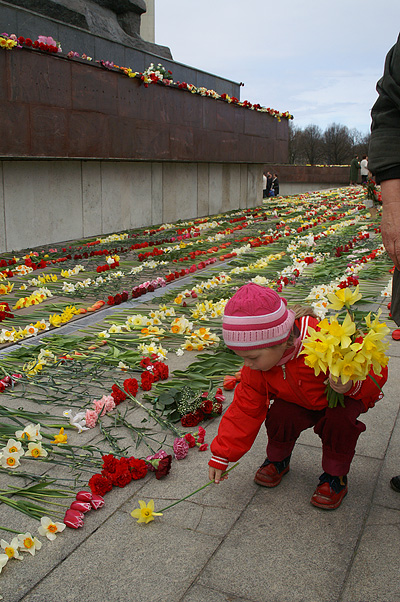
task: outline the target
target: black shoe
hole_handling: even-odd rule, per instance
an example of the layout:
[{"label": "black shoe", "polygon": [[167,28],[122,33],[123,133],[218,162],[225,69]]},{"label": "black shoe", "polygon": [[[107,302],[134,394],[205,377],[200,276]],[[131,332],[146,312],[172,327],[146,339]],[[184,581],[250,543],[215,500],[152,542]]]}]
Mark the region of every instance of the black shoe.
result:
[{"label": "black shoe", "polygon": [[278,472],[279,473],[283,472],[288,466],[290,462],[291,457],[291,453],[288,457],[281,461],[277,462],[271,462],[267,457],[266,459],[263,463],[260,468],[262,468],[269,465],[269,464],[273,464],[276,468]]},{"label": "black shoe", "polygon": [[390,484],[393,490],[400,493],[400,476],[396,476],[391,479]]}]

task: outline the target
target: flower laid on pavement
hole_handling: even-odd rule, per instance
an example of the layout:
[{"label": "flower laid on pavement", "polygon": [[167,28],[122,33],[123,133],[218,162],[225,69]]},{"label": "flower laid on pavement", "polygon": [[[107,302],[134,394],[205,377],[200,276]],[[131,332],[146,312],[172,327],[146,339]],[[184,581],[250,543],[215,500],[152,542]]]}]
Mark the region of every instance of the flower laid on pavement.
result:
[{"label": "flower laid on pavement", "polygon": [[15,436],[19,439],[31,441],[38,441],[42,439],[42,435],[40,433],[40,424],[28,424],[23,430],[19,430],[15,432]]},{"label": "flower laid on pavement", "polygon": [[62,532],[66,527],[65,523],[58,522],[54,522],[48,517],[41,517],[41,524],[38,528],[39,535],[46,536],[51,542],[56,538],[56,534]]},{"label": "flower laid on pavement", "polygon": [[43,448],[41,442],[32,442],[28,444],[28,449],[25,453],[25,456],[30,456],[35,458],[42,457],[46,457],[48,456],[48,452]]},{"label": "flower laid on pavement", "polygon": [[140,500],[139,501],[140,508],[137,508],[132,511],[131,514],[132,517],[138,519],[137,522],[139,523],[143,523],[147,524],[151,521],[153,521],[155,516],[162,516],[162,513],[154,512],[154,501],[152,498],[147,505],[144,501]]},{"label": "flower laid on pavement", "polygon": [[54,441],[51,441],[51,444],[56,445],[67,443],[67,438],[69,437],[65,434],[64,433],[64,429],[65,428],[61,427],[58,435],[54,435]]},{"label": "flower laid on pavement", "polygon": [[[210,485],[214,483],[214,480],[208,482],[204,485],[182,498],[170,504],[161,510],[163,512],[154,512],[154,501],[152,498],[147,505],[144,501],[140,500],[139,501],[140,508],[134,509],[131,513],[131,517],[138,519],[136,523],[143,523],[147,524],[151,521],[154,520],[154,516],[163,516],[164,511],[172,507],[194,495]],[[229,472],[235,468],[238,464],[236,463],[223,474],[225,474]]]},{"label": "flower laid on pavement", "polygon": [[9,543],[2,539],[0,540],[0,544],[9,559],[14,558],[21,560],[23,559],[21,555],[20,555],[18,551],[19,547],[19,542],[17,537],[14,537],[10,543]]},{"label": "flower laid on pavement", "polygon": [[18,534],[17,537],[19,541],[19,547],[21,551],[27,551],[34,557],[36,550],[40,550],[43,544],[36,537],[32,536],[30,532],[26,532],[25,534]]}]

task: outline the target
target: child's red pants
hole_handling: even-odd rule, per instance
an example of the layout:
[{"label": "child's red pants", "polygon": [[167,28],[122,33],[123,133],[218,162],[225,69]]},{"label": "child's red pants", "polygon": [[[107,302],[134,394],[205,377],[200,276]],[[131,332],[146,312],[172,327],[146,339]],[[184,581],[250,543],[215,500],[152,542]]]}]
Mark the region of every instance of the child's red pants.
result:
[{"label": "child's red pants", "polygon": [[310,410],[296,404],[277,399],[270,405],[265,423],[268,435],[267,456],[271,462],[281,461],[290,455],[298,437],[303,430],[314,427],[314,432],[319,435],[322,441],[322,466],[323,470],[333,476],[342,476],[348,474],[355,451],[357,441],[359,436],[366,428],[364,424],[358,420],[358,416],[366,410],[362,402],[345,396],[345,407],[328,408],[321,410]]}]

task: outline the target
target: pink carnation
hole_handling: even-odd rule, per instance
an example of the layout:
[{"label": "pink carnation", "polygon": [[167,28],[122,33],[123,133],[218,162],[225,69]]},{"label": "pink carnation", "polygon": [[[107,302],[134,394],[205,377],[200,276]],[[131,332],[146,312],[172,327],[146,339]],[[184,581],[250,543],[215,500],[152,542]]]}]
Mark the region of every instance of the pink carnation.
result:
[{"label": "pink carnation", "polygon": [[187,456],[189,449],[189,445],[187,441],[185,439],[177,437],[174,441],[173,445],[173,449],[176,460],[180,460],[185,458]]},{"label": "pink carnation", "polygon": [[90,428],[94,428],[96,425],[98,417],[98,414],[93,410],[87,410],[85,416],[85,422],[87,427]]},{"label": "pink carnation", "polygon": [[99,415],[102,416],[107,412],[112,411],[115,407],[115,403],[113,398],[111,395],[109,396],[104,395],[100,400],[93,400],[93,404],[95,412]]},{"label": "pink carnation", "polygon": [[153,455],[148,456],[146,457],[146,461],[149,465],[147,466],[150,471],[154,471],[156,470],[156,466],[158,466],[158,463],[154,463],[151,461],[162,459],[168,457],[168,455],[164,450],[160,450],[160,451]]}]

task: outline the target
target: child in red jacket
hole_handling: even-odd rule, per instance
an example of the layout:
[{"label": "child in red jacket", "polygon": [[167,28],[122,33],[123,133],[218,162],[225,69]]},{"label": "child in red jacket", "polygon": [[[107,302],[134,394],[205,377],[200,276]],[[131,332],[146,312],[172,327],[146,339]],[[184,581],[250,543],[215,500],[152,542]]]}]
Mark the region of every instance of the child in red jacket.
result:
[{"label": "child in red jacket", "polygon": [[344,384],[329,375],[329,382],[334,391],[345,394],[345,407],[340,406],[329,408],[325,392],[327,376],[321,372],[318,377],[304,362],[304,355],[300,355],[303,340],[307,334],[308,326],[315,328],[319,322],[310,309],[296,312],[287,308],[287,302],[271,289],[250,282],[239,289],[226,305],[223,320],[223,333],[225,344],[244,360],[240,382],[236,388],[233,401],[222,418],[217,435],[210,446],[213,456],[209,463],[209,478],[217,483],[226,478],[224,474],[229,462],[239,460],[251,447],[264,420],[268,437],[267,458],[255,474],[255,483],[265,487],[276,487],[289,470],[291,454],[297,439],[303,430],[312,427],[322,440],[322,474],[310,503],[325,510],[338,508],[347,492],[347,477],[358,437],[367,428],[357,418],[383,396],[380,388],[387,381],[387,368],[378,376],[371,370],[372,379]]}]

